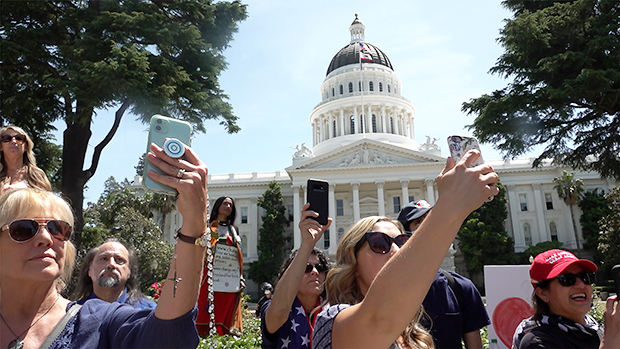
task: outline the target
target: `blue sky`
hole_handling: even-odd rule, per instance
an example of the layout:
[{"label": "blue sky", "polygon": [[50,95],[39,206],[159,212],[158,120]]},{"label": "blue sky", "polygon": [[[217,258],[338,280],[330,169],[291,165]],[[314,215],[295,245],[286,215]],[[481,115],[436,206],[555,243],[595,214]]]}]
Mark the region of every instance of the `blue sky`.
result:
[{"label": "blue sky", "polygon": [[[321,101],[319,90],[332,57],[350,41],[349,27],[357,14],[366,27],[366,41],[379,47],[390,59],[396,73],[402,81],[402,95],[411,101],[416,110],[415,122],[416,140],[423,144],[426,135],[441,139],[442,156],[449,154],[444,141],[450,133],[472,134],[464,128],[474,120],[460,111],[463,102],[506,86],[507,80],[487,73],[504,50],[496,41],[505,18],[511,17],[511,13],[500,6],[500,1],[482,0],[451,0],[423,1],[417,0],[345,1],[247,0],[249,17],[241,25],[225,53],[229,66],[220,78],[221,86],[229,96],[234,112],[239,118],[240,133],[230,135],[215,121],[206,121],[207,134],[195,134],[192,144],[213,174],[259,172],[283,170],[292,164],[293,147],[303,142],[312,145],[311,128],[308,119],[313,107]],[[133,178],[138,158],[146,150],[147,126],[135,121],[135,115],[125,115],[116,135],[103,152],[99,166],[85,193],[85,202],[97,200],[108,177],[113,176],[119,181]],[[90,166],[91,151],[104,137],[113,121],[113,111],[100,111],[95,118],[86,167]],[[498,159],[502,156],[489,145],[482,145],[484,159]],[[64,125],[57,123],[59,143]]]}]

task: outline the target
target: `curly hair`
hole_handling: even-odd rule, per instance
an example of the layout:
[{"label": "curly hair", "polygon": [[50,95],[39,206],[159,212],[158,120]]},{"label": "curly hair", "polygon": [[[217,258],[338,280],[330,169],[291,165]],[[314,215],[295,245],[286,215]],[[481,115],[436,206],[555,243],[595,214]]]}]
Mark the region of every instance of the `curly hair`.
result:
[{"label": "curly hair", "polygon": [[[68,223],[73,227],[74,221],[74,215],[72,209],[66,201],[50,191],[32,188],[24,188],[22,189],[12,189],[0,195],[0,226],[3,226],[17,219],[27,217],[44,212],[51,214]],[[70,280],[75,262],[76,250],[71,241],[65,241],[65,257],[63,261],[61,274],[56,278],[56,288],[59,292],[64,290]]]},{"label": "curly hair", "polygon": [[[23,165],[26,169],[26,180],[29,187],[48,191],[51,190],[51,185],[44,171],[37,167],[35,157],[33,152],[34,144],[28,134],[21,128],[13,125],[9,125],[4,127],[0,128],[0,137],[3,136],[6,131],[12,130],[26,137],[25,143],[25,150],[23,156]],[[10,182],[11,178],[7,176],[7,164],[3,152],[0,152],[0,185],[4,186]]]},{"label": "curly hair", "polygon": [[[339,304],[356,304],[362,301],[364,297],[357,282],[356,275],[357,261],[355,249],[356,244],[363,238],[365,233],[372,230],[373,226],[379,222],[389,222],[395,225],[401,233],[405,233],[402,224],[387,217],[381,216],[370,216],[360,220],[351,227],[343,236],[338,246],[336,256],[336,265],[327,275],[325,283],[325,288],[327,292],[327,303],[332,305]],[[404,339],[406,345],[411,348],[434,348],[434,344],[432,336],[419,323],[422,316],[425,314],[421,304],[419,309],[410,323],[407,327],[401,334]]]}]

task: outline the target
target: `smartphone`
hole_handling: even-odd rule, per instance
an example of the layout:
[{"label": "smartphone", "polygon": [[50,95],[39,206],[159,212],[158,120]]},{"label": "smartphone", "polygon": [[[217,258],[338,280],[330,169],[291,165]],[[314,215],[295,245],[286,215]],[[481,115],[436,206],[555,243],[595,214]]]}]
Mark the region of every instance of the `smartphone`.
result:
[{"label": "smartphone", "polygon": [[[164,142],[167,138],[176,138],[184,144],[189,146],[191,141],[192,127],[188,122],[183,121],[159,115],[154,115],[151,119],[148,139],[147,144],[147,154],[150,150],[150,144],[154,143],[163,148]],[[176,189],[162,184],[150,178],[147,172],[151,169],[161,174],[164,173],[145,158],[145,162],[142,185],[146,189],[155,192],[170,195],[177,195]]]},{"label": "smartphone", "polygon": [[319,216],[313,219],[317,220],[321,225],[326,225],[328,222],[328,202],[329,186],[328,182],[322,180],[312,179],[308,179],[307,184],[307,200],[310,204],[309,210],[317,212]]},{"label": "smartphone", "polygon": [[620,265],[615,265],[612,269],[612,273],[614,281],[615,286],[615,290],[616,294],[619,298],[620,300]]},{"label": "smartphone", "polygon": [[[459,162],[464,155],[470,150],[475,149],[480,151],[480,147],[478,142],[476,138],[468,136],[452,135],[447,139],[450,152],[455,164]],[[484,163],[481,155],[472,165],[474,167],[480,165]]]}]

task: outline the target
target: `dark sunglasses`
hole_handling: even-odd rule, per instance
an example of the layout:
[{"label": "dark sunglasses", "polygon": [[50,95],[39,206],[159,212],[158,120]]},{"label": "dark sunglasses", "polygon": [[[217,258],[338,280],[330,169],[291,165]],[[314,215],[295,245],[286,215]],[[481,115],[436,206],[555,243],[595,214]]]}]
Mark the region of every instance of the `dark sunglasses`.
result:
[{"label": "dark sunglasses", "polygon": [[375,232],[371,231],[366,233],[362,239],[357,243],[354,250],[356,254],[366,241],[369,243],[369,246],[373,252],[380,254],[384,254],[388,253],[391,249],[392,243],[395,243],[398,247],[402,247],[404,245],[411,235],[409,234],[402,234],[395,237],[391,237],[385,233],[379,232]]},{"label": "dark sunglasses", "polygon": [[0,141],[3,143],[7,143],[12,141],[12,139],[14,139],[19,143],[23,143],[26,139],[27,138],[23,135],[18,134],[16,135],[4,135],[0,137]]},{"label": "dark sunglasses", "polygon": [[556,278],[562,286],[567,287],[572,286],[576,283],[578,278],[582,280],[584,284],[589,285],[593,284],[595,280],[595,272],[581,272],[576,274],[572,273],[564,273],[557,276]]},{"label": "dark sunglasses", "polygon": [[21,220],[16,220],[2,227],[2,231],[7,230],[9,231],[9,235],[12,240],[19,243],[26,242],[33,238],[39,231],[41,226],[45,225],[50,234],[55,238],[62,241],[67,241],[71,238],[72,228],[70,224],[61,220],[48,220],[44,223],[37,222],[36,220],[30,219],[19,219]]},{"label": "dark sunglasses", "polygon": [[318,273],[323,273],[327,271],[327,269],[325,265],[321,264],[317,264],[315,265],[308,263],[306,266],[305,273],[311,273],[315,267]]}]

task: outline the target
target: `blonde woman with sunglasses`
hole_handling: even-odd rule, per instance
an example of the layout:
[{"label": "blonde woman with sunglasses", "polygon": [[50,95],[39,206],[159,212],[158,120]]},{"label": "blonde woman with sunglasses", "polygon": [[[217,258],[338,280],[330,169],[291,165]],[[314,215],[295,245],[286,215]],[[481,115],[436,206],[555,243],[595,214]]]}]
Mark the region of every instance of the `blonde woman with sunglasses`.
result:
[{"label": "blonde woman with sunglasses", "polygon": [[417,324],[421,311],[421,305],[450,245],[464,220],[470,213],[484,203],[487,198],[498,194],[497,175],[490,166],[485,164],[473,167],[473,163],[481,154],[474,150],[467,153],[456,166],[449,157],[446,166],[436,180],[439,193],[439,198],[431,212],[412,237],[407,239],[401,224],[384,217],[370,217],[363,219],[347,231],[339,243],[336,258],[336,267],[330,271],[326,279],[327,301],[331,306],[322,311],[316,323],[312,348],[434,348],[431,336]]},{"label": "blonde woman with sunglasses", "polygon": [[11,190],[0,196],[0,349],[43,348],[195,348],[200,343],[194,320],[197,312],[196,305],[205,251],[204,239],[210,240],[210,233],[206,233],[206,222],[208,214],[207,185],[207,169],[191,148],[186,147],[184,159],[174,159],[167,156],[161,148],[153,144],[147,158],[165,174],[148,171],[154,180],[177,189],[178,194],[177,207],[184,218],[166,281],[155,309],[137,309],[127,304],[113,303],[98,299],[88,299],[81,307],[60,295],[61,285],[71,274],[75,256],[75,249],[71,242],[73,215],[69,204],[51,192],[28,188]]},{"label": "blonde woman with sunglasses", "polygon": [[11,125],[0,128],[0,175],[1,193],[13,188],[24,188],[28,187],[46,190],[51,190],[51,185],[44,171],[37,167],[35,157],[33,152],[34,144],[24,130],[16,126]]}]

